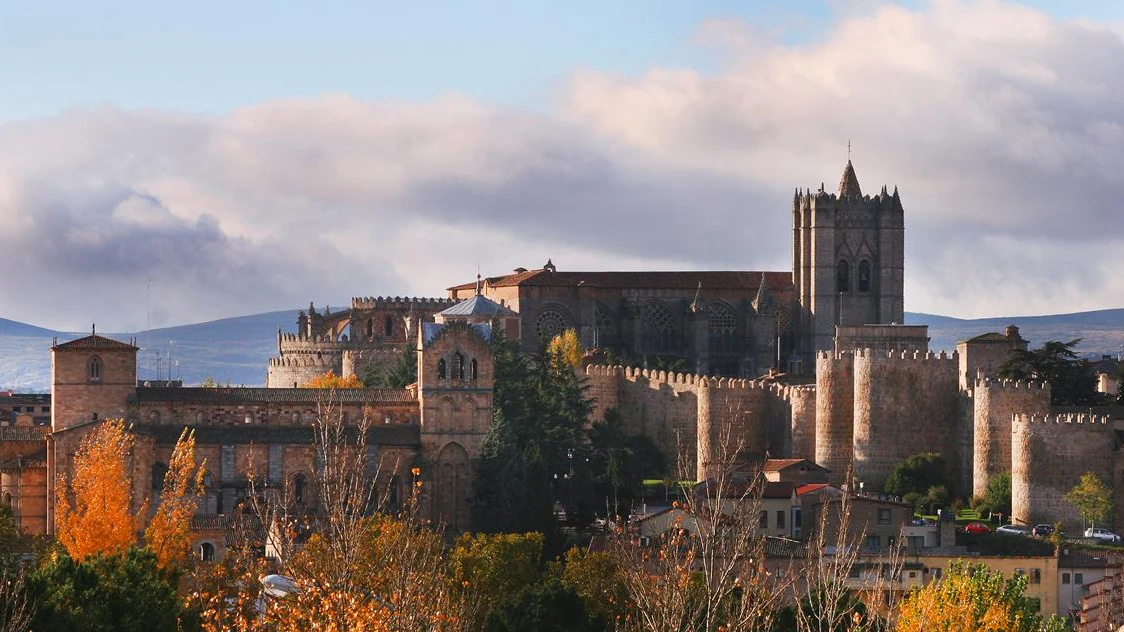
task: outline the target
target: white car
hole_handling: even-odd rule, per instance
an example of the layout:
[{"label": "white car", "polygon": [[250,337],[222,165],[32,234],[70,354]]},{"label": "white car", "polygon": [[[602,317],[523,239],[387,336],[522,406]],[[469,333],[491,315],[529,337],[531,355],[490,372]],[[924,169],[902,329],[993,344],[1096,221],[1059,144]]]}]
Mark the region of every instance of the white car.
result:
[{"label": "white car", "polygon": [[995,532],[1021,536],[1027,536],[1031,535],[1031,528],[1027,526],[1023,525],[1008,524],[996,528]]},{"label": "white car", "polygon": [[1119,543],[1121,540],[1121,536],[1103,528],[1091,528],[1086,529],[1084,535],[1085,537],[1095,539],[1099,541],[1111,543]]}]

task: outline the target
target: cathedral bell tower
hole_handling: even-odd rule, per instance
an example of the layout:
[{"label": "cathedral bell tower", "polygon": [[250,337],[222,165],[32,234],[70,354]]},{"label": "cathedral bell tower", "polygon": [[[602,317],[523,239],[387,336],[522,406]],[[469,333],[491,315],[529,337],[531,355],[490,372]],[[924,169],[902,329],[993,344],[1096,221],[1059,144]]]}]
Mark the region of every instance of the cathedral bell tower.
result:
[{"label": "cathedral bell tower", "polygon": [[863,195],[852,163],[848,160],[836,193],[828,193],[823,186],[817,191],[795,192],[793,203],[793,281],[799,301],[800,354],[807,366],[814,361],[815,351],[833,349],[836,326],[902,323],[904,314],[904,230],[903,209],[896,186],[891,194],[885,185],[876,196]]}]

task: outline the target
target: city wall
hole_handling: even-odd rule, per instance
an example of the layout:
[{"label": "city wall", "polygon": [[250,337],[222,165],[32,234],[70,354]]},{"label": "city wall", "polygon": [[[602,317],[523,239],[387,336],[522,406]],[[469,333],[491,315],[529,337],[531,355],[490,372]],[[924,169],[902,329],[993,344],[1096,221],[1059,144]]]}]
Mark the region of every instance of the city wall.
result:
[{"label": "city wall", "polygon": [[972,396],[973,403],[974,439],[973,496],[984,496],[992,477],[1012,470],[1012,419],[1015,414],[1043,415],[1049,412],[1051,390],[1048,384],[1033,381],[992,380],[984,378],[975,380]]}]

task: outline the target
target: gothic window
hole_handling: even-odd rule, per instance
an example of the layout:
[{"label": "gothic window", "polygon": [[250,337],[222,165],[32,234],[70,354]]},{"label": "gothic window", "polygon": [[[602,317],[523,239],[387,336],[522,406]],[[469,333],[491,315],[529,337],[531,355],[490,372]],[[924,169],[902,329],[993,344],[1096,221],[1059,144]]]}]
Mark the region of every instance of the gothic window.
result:
[{"label": "gothic window", "polygon": [[458,352],[453,355],[452,362],[452,379],[463,380],[464,378],[464,373],[465,357],[460,353]]},{"label": "gothic window", "polygon": [[384,337],[390,337],[393,335],[394,327],[393,317],[388,315],[385,319],[384,324]]},{"label": "gothic window", "polygon": [[167,465],[161,462],[155,462],[152,468],[151,479],[151,486],[153,490],[162,490],[165,478],[169,469]]},{"label": "gothic window", "polygon": [[612,317],[608,310],[601,305],[597,305],[595,311],[594,347],[599,348],[611,348],[616,345],[617,339],[615,325]]},{"label": "gothic window", "polygon": [[536,320],[535,325],[536,334],[539,339],[548,340],[552,339],[571,326],[568,318],[560,309],[553,307],[547,307],[540,314]]},{"label": "gothic window", "polygon": [[865,260],[860,261],[858,268],[858,292],[869,292],[871,289],[871,271],[869,261]]},{"label": "gothic window", "polygon": [[292,478],[292,486],[293,500],[296,505],[305,505],[305,498],[306,478],[303,474],[297,473]]},{"label": "gothic window", "polygon": [[215,550],[214,545],[208,542],[203,542],[200,546],[200,560],[206,562],[213,562],[215,558]]},{"label": "gothic window", "polygon": [[94,356],[90,358],[88,365],[88,380],[92,382],[101,382],[102,364],[99,356]]},{"label": "gothic window", "polygon": [[446,379],[447,373],[447,369],[446,362],[443,358],[438,360],[437,365],[437,379]]},{"label": "gothic window", "polygon": [[650,302],[643,307],[642,320],[644,327],[644,349],[646,353],[675,353],[679,351],[681,337],[677,320],[671,312],[662,302]]},{"label": "gothic window", "polygon": [[478,366],[477,361],[474,357],[470,362],[470,379],[475,381],[478,377]]},{"label": "gothic window", "polygon": [[710,373],[718,375],[736,376],[740,373],[740,329],[735,311],[729,306],[723,303],[710,303],[706,308],[708,324],[708,348],[710,364]]},{"label": "gothic window", "polygon": [[850,292],[850,266],[848,261],[844,260],[839,260],[837,268],[837,291],[840,293],[845,293]]}]

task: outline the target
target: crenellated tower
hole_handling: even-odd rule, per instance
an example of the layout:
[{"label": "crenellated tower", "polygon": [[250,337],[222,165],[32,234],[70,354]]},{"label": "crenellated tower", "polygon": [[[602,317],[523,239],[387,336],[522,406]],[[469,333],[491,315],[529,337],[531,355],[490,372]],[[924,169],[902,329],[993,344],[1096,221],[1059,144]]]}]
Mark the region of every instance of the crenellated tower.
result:
[{"label": "crenellated tower", "polygon": [[863,195],[852,164],[848,160],[837,193],[828,193],[823,186],[817,191],[795,192],[793,203],[793,281],[799,303],[800,354],[806,366],[811,366],[816,352],[832,349],[836,326],[902,323],[904,314],[904,212],[897,189],[890,193],[884,185],[876,196]]}]

